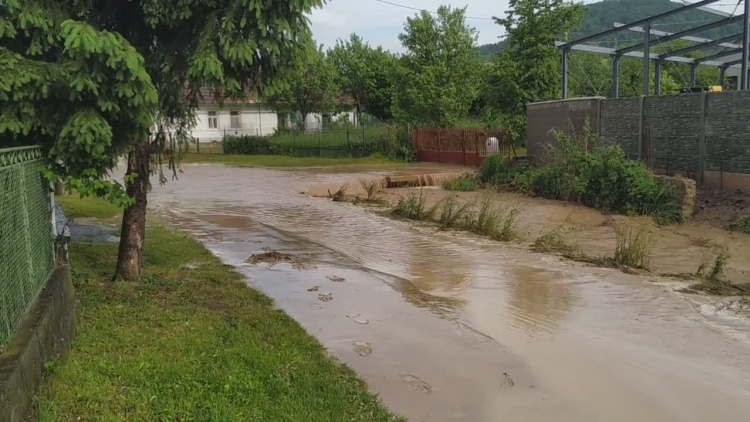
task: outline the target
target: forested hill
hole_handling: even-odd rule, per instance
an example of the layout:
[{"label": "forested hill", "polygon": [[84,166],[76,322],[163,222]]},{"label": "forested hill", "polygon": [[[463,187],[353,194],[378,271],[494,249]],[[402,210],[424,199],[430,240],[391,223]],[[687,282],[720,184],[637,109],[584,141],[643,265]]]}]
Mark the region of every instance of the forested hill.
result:
[{"label": "forested hill", "polygon": [[[638,20],[682,6],[669,0],[604,0],[597,3],[587,4],[583,22],[579,32],[571,34],[570,39],[575,39],[613,28],[613,22],[626,23]],[[698,26],[721,17],[699,10],[691,10],[656,22],[653,28],[667,32],[674,32]],[[723,36],[741,32],[741,22],[734,25],[722,27],[696,35],[711,38]],[[479,47],[482,56],[489,57],[500,48],[500,43],[483,45]],[[627,43],[634,40],[638,37],[637,33],[629,31],[618,34],[617,41]],[[611,45],[615,38],[607,40]],[[736,3],[733,0],[725,3]]]}]

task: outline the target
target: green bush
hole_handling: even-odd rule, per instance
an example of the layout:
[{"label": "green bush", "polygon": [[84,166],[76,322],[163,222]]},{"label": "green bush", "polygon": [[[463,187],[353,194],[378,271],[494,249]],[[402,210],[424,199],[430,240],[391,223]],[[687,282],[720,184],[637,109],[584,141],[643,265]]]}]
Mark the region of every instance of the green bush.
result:
[{"label": "green bush", "polygon": [[269,137],[253,136],[227,136],[224,140],[224,154],[230,154],[253,155],[293,155],[293,150],[291,145],[272,142],[273,138]]},{"label": "green bush", "polygon": [[450,191],[462,191],[466,192],[471,191],[477,191],[480,187],[478,182],[476,178],[468,176],[462,176],[447,180],[442,184],[442,189]]},{"label": "green bush", "polygon": [[587,149],[590,144],[560,136],[558,140],[558,148],[549,151],[550,162],[546,165],[536,168],[525,162],[511,164],[496,156],[488,157],[479,170],[479,180],[502,189],[521,193],[537,195],[546,198],[578,202],[599,209],[630,215],[651,215],[661,224],[683,222],[682,208],[673,191],[664,183],[655,176],[640,162],[627,159],[619,146],[611,146],[588,151],[581,148],[582,143]]}]

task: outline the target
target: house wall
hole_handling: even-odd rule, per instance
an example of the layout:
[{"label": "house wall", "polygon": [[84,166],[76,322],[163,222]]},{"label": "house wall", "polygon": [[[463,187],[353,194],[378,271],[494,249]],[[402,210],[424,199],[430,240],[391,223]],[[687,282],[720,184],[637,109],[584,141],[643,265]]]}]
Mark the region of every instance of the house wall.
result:
[{"label": "house wall", "polygon": [[[278,129],[280,124],[278,113],[262,105],[247,105],[245,106],[226,106],[222,109],[218,106],[203,106],[197,111],[195,127],[192,131],[192,136],[202,142],[217,141],[222,140],[225,135],[269,136],[274,134]],[[319,113],[310,113],[307,117],[306,130],[311,131],[318,131],[323,129],[324,116]],[[337,121],[347,116],[350,122],[355,122],[356,110],[331,115],[331,121]],[[208,128],[208,115],[209,111],[216,111],[218,120],[218,128]],[[235,128],[231,127],[231,111],[239,111],[241,128]],[[302,119],[301,113],[297,111],[296,116],[297,123]],[[287,127],[292,127],[292,122],[287,118]]]},{"label": "house wall", "polygon": [[[192,132],[193,137],[202,141],[217,141],[223,139],[224,135],[239,135],[262,136],[272,135],[276,130],[278,126],[278,117],[276,112],[262,106],[251,105],[242,107],[232,107],[228,106],[223,108],[216,106],[209,106],[201,107],[197,112],[196,121],[196,125]],[[214,129],[208,126],[208,111],[216,111],[218,120],[218,127]],[[231,128],[231,111],[240,111],[240,128]]]}]

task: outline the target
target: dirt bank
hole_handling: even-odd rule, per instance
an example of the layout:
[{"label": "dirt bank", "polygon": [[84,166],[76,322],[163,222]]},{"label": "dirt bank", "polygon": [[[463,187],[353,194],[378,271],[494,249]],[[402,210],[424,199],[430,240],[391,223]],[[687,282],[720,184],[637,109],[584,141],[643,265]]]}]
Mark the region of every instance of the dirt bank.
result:
[{"label": "dirt bank", "polygon": [[[701,265],[711,269],[718,254],[724,252],[729,256],[724,272],[725,279],[737,284],[750,282],[750,235],[724,230],[717,224],[708,224],[705,217],[674,226],[658,226],[642,218],[603,213],[597,210],[580,205],[489,190],[477,192],[449,192],[437,187],[430,187],[423,190],[428,208],[450,195],[456,195],[461,202],[476,200],[488,195],[504,204],[512,204],[520,209],[518,220],[519,243],[528,248],[535,240],[551,231],[558,229],[565,240],[581,249],[584,255],[592,257],[613,256],[616,245],[616,226],[623,222],[636,220],[641,224],[646,221],[654,240],[652,257],[649,269],[653,274],[690,276],[697,273]],[[415,192],[419,188],[400,188],[381,191],[380,196],[392,205],[401,197]],[[703,208],[701,215],[708,215],[710,208]]]}]

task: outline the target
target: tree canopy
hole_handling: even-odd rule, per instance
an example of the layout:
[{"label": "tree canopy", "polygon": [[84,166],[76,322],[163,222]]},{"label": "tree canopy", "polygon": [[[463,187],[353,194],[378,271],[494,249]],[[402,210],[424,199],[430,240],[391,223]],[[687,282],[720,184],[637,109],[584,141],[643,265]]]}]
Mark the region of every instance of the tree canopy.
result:
[{"label": "tree canopy", "polygon": [[398,36],[406,50],[401,60],[398,69],[396,94],[394,98],[393,108],[394,116],[401,121],[442,127],[453,126],[466,117],[472,104],[478,95],[480,86],[480,61],[476,48],[477,31],[465,24],[465,9],[453,9],[447,6],[440,6],[435,17],[426,11],[412,18],[408,18],[403,33]]},{"label": "tree canopy", "polygon": [[0,13],[0,80],[0,146],[40,144],[49,157],[48,163],[59,174],[81,175],[88,169],[100,174],[112,167],[117,156],[125,152],[135,139],[145,136],[151,126],[157,103],[156,89],[144,67],[144,59],[129,42],[118,33],[95,27],[85,22],[73,20],[50,4],[9,0]]},{"label": "tree canopy", "polygon": [[334,111],[339,91],[336,82],[336,74],[334,66],[322,50],[316,50],[309,55],[306,62],[287,74],[287,85],[265,99],[277,109],[288,112],[295,112],[299,111],[302,116],[302,122],[303,130],[308,115],[314,112],[325,113]]},{"label": "tree canopy", "polygon": [[351,97],[356,105],[358,112],[366,112],[382,121],[389,120],[392,116],[391,107],[392,101],[396,60],[394,56],[380,47],[373,48],[362,40],[357,34],[352,33],[349,40],[338,40],[335,47],[328,52],[329,56],[336,70],[336,80],[341,92]]}]

